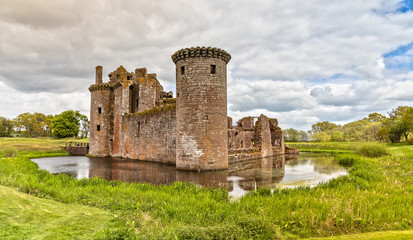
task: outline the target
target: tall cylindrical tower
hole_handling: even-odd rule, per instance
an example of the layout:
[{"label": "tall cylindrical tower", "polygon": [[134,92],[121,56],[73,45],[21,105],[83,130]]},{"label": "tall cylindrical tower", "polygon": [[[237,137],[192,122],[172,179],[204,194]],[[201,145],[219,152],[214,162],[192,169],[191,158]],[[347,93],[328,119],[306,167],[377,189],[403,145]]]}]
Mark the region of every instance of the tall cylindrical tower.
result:
[{"label": "tall cylindrical tower", "polygon": [[111,135],[112,129],[111,120],[112,116],[111,101],[112,89],[108,83],[102,83],[102,67],[97,65],[96,70],[96,83],[90,86],[89,90],[91,93],[90,123],[90,139],[89,154],[99,157],[108,156],[111,154]]},{"label": "tall cylindrical tower", "polygon": [[188,48],[179,50],[172,55],[172,59],[176,65],[176,96],[177,102],[176,115],[176,165],[177,169],[191,170],[216,170],[228,168],[228,150],[227,119],[227,64],[231,58],[230,54],[223,50],[217,48],[205,47],[198,47],[194,48]]}]

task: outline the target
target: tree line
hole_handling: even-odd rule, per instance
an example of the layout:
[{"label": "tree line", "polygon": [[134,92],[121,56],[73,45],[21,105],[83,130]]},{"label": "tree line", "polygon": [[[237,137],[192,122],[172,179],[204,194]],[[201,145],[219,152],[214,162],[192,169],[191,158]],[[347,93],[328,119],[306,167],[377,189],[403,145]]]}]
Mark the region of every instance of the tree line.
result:
[{"label": "tree line", "polygon": [[409,106],[399,106],[396,108],[389,112],[387,116],[375,112],[360,120],[341,125],[326,121],[316,123],[312,125],[312,129],[308,131],[300,131],[290,128],[283,131],[285,137],[285,141],[290,142],[302,141],[331,142],[345,142],[376,141],[397,143],[404,140],[407,141],[411,133],[413,133],[413,107]]},{"label": "tree line", "polygon": [[69,110],[56,115],[47,115],[40,113],[24,113],[19,115],[13,119],[7,119],[0,116],[0,137],[9,137],[13,136],[28,137],[54,137],[58,138],[73,137],[79,137],[84,138],[88,137],[89,131],[89,119],[78,111]]}]

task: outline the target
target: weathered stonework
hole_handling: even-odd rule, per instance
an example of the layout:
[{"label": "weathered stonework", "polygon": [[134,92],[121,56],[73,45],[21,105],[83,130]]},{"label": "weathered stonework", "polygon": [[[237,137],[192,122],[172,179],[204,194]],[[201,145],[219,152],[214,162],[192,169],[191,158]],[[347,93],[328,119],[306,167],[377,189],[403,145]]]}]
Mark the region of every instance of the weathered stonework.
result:
[{"label": "weathered stonework", "polygon": [[[227,116],[227,73],[226,66],[231,57],[228,53],[221,49],[206,47],[181,49],[171,56],[176,66],[176,83],[177,95],[176,99],[172,98],[172,92],[165,92],[154,74],[148,74],[146,68],[138,68],[133,72],[129,72],[122,66],[109,74],[109,83],[102,83],[102,66],[96,66],[96,83],[89,87],[91,94],[91,125],[89,154],[100,157],[107,156],[154,161],[176,165],[176,168],[186,170],[216,170],[228,168],[228,162],[238,162],[250,159],[285,153],[285,147],[282,132],[276,119],[270,119],[262,114],[255,123],[255,117],[245,117],[238,121],[237,126],[232,126],[232,119]],[[294,153],[294,149],[288,150]]]},{"label": "weathered stonework", "polygon": [[178,169],[201,170],[215,170],[228,168],[227,123],[227,94],[226,65],[230,58],[229,54],[224,51],[210,48],[192,48],[177,51],[172,57],[176,65],[177,116],[176,149],[177,154],[176,159],[176,165]]}]

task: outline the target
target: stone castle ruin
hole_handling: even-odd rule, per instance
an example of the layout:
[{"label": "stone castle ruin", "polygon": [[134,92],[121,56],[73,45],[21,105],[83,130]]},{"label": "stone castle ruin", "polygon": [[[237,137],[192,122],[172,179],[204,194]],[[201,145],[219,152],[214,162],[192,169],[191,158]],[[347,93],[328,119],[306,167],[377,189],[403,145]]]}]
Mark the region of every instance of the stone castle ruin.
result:
[{"label": "stone castle ruin", "polygon": [[176,66],[176,99],[171,92],[166,92],[157,79],[156,74],[148,74],[146,68],[139,68],[132,72],[128,72],[122,65],[109,74],[109,82],[102,83],[102,66],[96,66],[96,83],[90,86],[91,98],[90,145],[89,154],[98,157],[109,156],[152,161],[171,164],[175,164],[177,169],[190,170],[219,170],[228,168],[228,163],[269,156],[294,151],[285,147],[282,132],[276,119],[272,119],[262,115],[258,117],[245,117],[238,121],[237,126],[232,126],[232,119],[227,116],[227,64],[232,57],[225,51],[217,48],[205,47],[180,49],[172,55],[172,59]]}]

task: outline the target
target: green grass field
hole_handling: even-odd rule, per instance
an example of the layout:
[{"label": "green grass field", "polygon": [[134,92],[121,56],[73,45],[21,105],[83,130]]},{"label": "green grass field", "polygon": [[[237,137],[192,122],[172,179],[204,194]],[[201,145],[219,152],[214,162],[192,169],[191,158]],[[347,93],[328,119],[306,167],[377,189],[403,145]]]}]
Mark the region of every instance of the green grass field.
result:
[{"label": "green grass field", "polygon": [[94,238],[99,231],[103,233],[104,229],[117,227],[113,214],[108,211],[100,209],[77,204],[64,204],[53,200],[38,198],[18,191],[9,187],[0,186],[0,239],[79,239]]},{"label": "green grass field", "polygon": [[[155,186],[148,184],[125,183],[117,181],[110,182],[96,178],[79,180],[73,179],[65,175],[52,175],[45,171],[39,170],[30,158],[65,154],[57,147],[65,140],[35,139],[0,139],[0,153],[14,142],[20,143],[17,157],[0,157],[0,184],[21,191],[29,199],[43,200],[35,197],[44,198],[55,203],[68,206],[74,215],[66,214],[68,219],[61,222],[69,221],[73,218],[74,225],[85,220],[76,215],[77,211],[82,211],[80,205],[86,205],[96,210],[101,208],[103,232],[99,227],[92,237],[106,239],[292,239],[314,237],[334,237],[329,239],[351,239],[355,238],[374,239],[408,239],[413,237],[413,146],[400,144],[386,146],[392,155],[376,158],[371,158],[353,154],[353,149],[360,143],[303,143],[295,144],[299,149],[327,152],[353,159],[349,167],[349,174],[314,188],[305,187],[270,191],[264,187],[239,199],[229,199],[226,189],[209,189],[185,183],[176,183],[170,186]],[[13,212],[28,219],[39,213],[28,211],[25,207],[11,211],[7,205],[0,205],[0,218],[13,219]],[[40,221],[32,224],[38,224],[39,231],[53,235],[55,230],[44,225]],[[30,226],[21,226],[23,236],[31,234]],[[109,216],[115,216],[116,226],[111,226]],[[1,226],[0,232],[10,231],[8,227]],[[67,224],[61,224],[61,228],[65,228]],[[9,198],[6,191],[4,198]],[[29,206],[31,200],[26,200]]]}]

